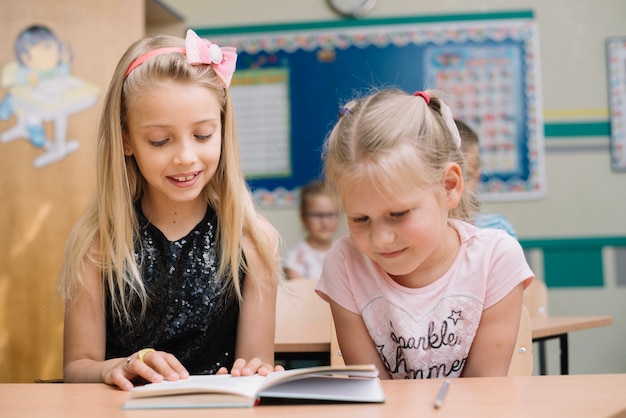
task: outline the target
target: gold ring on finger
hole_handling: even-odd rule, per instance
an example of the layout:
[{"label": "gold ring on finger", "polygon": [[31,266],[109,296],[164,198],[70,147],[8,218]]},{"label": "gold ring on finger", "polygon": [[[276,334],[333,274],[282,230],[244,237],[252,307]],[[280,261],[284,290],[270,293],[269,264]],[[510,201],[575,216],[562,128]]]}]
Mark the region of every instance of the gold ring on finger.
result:
[{"label": "gold ring on finger", "polygon": [[148,353],[156,351],[152,348],[145,348],[138,351],[138,357],[141,362],[144,362],[144,358]]}]

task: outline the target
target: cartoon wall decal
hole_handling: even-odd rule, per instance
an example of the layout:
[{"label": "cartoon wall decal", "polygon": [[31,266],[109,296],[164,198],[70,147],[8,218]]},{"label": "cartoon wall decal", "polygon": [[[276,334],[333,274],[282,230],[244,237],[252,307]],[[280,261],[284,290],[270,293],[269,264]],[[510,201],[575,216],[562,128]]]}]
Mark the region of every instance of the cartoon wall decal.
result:
[{"label": "cartoon wall decal", "polygon": [[[32,146],[44,150],[33,162],[33,167],[40,168],[61,160],[79,149],[81,143],[77,140],[67,140],[67,127],[69,115],[93,106],[98,100],[99,86],[71,75],[72,55],[69,46],[61,42],[49,28],[41,25],[31,25],[20,32],[14,44],[15,61],[10,61],[0,67],[0,88],[7,91],[0,103],[0,122],[14,119],[14,123],[0,133],[0,143],[7,143],[20,139],[27,139]],[[47,137],[43,122],[52,122],[54,127],[52,137]]]}]

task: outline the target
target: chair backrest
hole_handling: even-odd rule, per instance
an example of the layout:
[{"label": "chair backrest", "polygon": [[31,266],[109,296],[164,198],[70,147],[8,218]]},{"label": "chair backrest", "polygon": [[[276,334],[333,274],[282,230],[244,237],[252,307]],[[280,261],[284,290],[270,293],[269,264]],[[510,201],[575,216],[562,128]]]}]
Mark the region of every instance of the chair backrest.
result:
[{"label": "chair backrest", "polygon": [[315,291],[318,279],[299,278],[295,278],[286,281],[279,286],[277,294],[276,309],[276,336],[277,340],[286,340],[281,336],[294,334],[290,330],[296,329],[305,330],[311,330],[312,333],[322,335],[326,341],[330,341],[331,326],[332,319],[329,304],[319,297]]},{"label": "chair backrest", "polygon": [[533,349],[532,338],[531,320],[528,308],[524,305],[522,305],[522,309],[518,333],[514,351],[508,372],[508,376],[528,376],[532,375],[534,362],[532,353]]},{"label": "chair backrest", "polygon": [[331,330],[330,358],[330,364],[333,366],[344,365],[345,363],[342,356],[338,341],[338,339],[334,323],[331,318],[332,325]]},{"label": "chair backrest", "polygon": [[523,297],[523,303],[528,309],[531,318],[546,318],[548,315],[548,296],[546,284],[541,280],[535,278],[528,287],[524,290]]}]

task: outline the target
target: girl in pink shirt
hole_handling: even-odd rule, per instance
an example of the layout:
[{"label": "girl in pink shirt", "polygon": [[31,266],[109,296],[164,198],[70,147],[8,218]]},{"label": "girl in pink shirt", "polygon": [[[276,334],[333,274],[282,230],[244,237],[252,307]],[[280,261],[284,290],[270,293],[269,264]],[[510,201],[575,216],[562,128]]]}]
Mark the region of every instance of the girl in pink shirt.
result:
[{"label": "girl in pink shirt", "polygon": [[348,364],[374,363],[384,378],[433,378],[471,376],[506,376],[514,348],[521,312],[523,290],[534,278],[518,242],[503,231],[478,229],[469,223],[473,212],[471,192],[464,189],[464,160],[460,148],[460,138],[449,109],[433,91],[412,94],[389,88],[349,103],[340,112],[340,119],[326,141],[324,151],[325,174],[340,196],[348,222],[349,236],[338,240],[327,254],[317,292],[330,304],[344,361]]}]

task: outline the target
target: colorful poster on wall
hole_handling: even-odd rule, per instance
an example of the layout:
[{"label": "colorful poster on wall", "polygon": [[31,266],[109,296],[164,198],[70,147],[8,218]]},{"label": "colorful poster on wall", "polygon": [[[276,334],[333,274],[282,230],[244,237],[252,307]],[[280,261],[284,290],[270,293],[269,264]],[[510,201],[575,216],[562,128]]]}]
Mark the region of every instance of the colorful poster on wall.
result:
[{"label": "colorful poster on wall", "polygon": [[289,133],[290,121],[290,116],[288,86],[288,73],[280,69],[241,70],[234,74],[230,90],[237,116],[240,147],[246,151],[242,155],[242,168],[247,175],[255,178],[287,176],[291,174],[291,166],[289,148],[290,137]]},{"label": "colorful poster on wall", "polygon": [[[68,155],[77,151],[81,145],[78,140],[67,138],[68,116],[97,104],[99,86],[71,75],[72,56],[70,46],[60,41],[50,28],[40,25],[31,25],[20,32],[13,43],[14,59],[0,65],[0,87],[5,93],[0,102],[0,121],[10,121],[10,126],[0,132],[0,144],[24,139],[41,152],[31,164],[36,168],[44,167],[63,159]],[[47,123],[52,124],[51,134],[44,128]]]},{"label": "colorful poster on wall", "polygon": [[[439,16],[357,21],[347,26],[307,25],[267,28],[228,28],[226,34],[217,29],[197,29],[198,33],[223,45],[234,45],[239,51],[238,70],[275,71],[285,74],[284,104],[288,109],[281,123],[287,123],[280,131],[290,135],[288,143],[276,146],[290,151],[290,169],[271,177],[247,173],[253,193],[265,206],[285,206],[297,201],[293,196],[302,185],[321,174],[321,153],[324,139],[336,121],[338,110],[349,100],[377,88],[396,87],[409,92],[434,88],[445,93],[456,117],[464,121],[480,134],[483,167],[479,192],[482,200],[524,200],[542,198],[546,191],[538,32],[531,12],[453,16]],[[234,97],[235,108],[246,106],[246,118],[255,113],[247,97]],[[256,148],[244,146],[242,141],[242,158],[260,158]],[[265,114],[268,108],[281,108],[269,103],[269,99],[256,102],[259,114]],[[263,118],[253,118],[261,124],[256,126],[256,135],[264,130]],[[278,122],[268,118],[265,123],[269,125]]]},{"label": "colorful poster on wall", "polygon": [[607,57],[610,115],[611,137],[611,160],[612,168],[616,171],[626,171],[626,37],[615,37],[607,39]]}]

